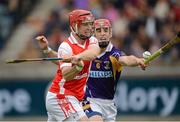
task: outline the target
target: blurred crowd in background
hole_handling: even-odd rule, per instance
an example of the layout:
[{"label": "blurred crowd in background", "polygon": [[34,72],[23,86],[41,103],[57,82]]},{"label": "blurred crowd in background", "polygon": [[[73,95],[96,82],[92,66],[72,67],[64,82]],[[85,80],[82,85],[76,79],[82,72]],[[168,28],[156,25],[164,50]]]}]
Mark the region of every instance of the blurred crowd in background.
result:
[{"label": "blurred crowd in background", "polygon": [[16,26],[22,21],[23,21],[23,19],[32,9],[37,2],[37,0],[0,0],[0,50],[2,49],[8,39],[8,38],[11,34]]},{"label": "blurred crowd in background", "polygon": [[[113,36],[112,41],[114,45],[118,48],[122,50],[128,55],[132,54],[142,58],[142,52],[147,51],[153,52],[161,47],[177,33],[180,29],[180,0],[59,0],[58,2],[59,4],[52,10],[50,14],[47,18],[47,20],[38,19],[32,20],[32,17],[28,22],[37,26],[40,26],[41,29],[35,34],[33,38],[41,34],[45,35],[48,39],[50,47],[54,49],[54,50],[58,50],[59,44],[68,36],[70,31],[69,27],[68,18],[68,13],[73,10],[78,8],[83,9],[91,10],[95,16],[96,19],[101,18],[106,18],[111,20],[113,27]],[[26,14],[24,13],[28,7],[19,5],[24,3],[20,0],[10,0],[8,6],[6,0],[0,0],[0,40],[6,40],[11,31],[10,31],[12,27],[19,22],[21,18]],[[179,62],[180,52],[180,44],[175,46],[169,51],[156,61],[157,64],[173,64]],[[36,0],[24,0],[29,2],[28,6],[33,6]],[[33,43],[33,46],[37,47],[37,42],[30,40],[30,43]],[[16,2],[20,1],[22,2]]]}]

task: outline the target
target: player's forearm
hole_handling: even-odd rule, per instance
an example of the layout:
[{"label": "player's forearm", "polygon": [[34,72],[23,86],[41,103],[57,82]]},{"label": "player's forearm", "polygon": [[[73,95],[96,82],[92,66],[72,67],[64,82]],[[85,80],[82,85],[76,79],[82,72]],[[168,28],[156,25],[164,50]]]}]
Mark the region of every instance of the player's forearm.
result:
[{"label": "player's forearm", "polygon": [[[53,50],[49,47],[48,48],[43,50],[43,53],[46,54],[47,57],[50,58],[55,58],[56,57],[57,59],[58,55],[57,52]],[[52,61],[53,63],[58,65],[59,63],[59,61]]]},{"label": "player's forearm", "polygon": [[64,70],[62,72],[63,78],[67,81],[69,81],[76,77],[77,75],[82,69],[81,68],[83,67],[80,67],[76,65],[72,67]]},{"label": "player's forearm", "polygon": [[95,59],[100,53],[100,49],[88,49],[83,52],[77,55],[77,57],[83,60],[89,60],[90,61]]},{"label": "player's forearm", "polygon": [[[57,54],[57,52],[53,50],[52,49],[51,53],[47,54],[48,57],[53,57],[51,58],[55,57],[53,58],[58,57]],[[59,63],[59,61],[52,61],[53,63],[58,65]]]},{"label": "player's forearm", "polygon": [[119,63],[124,66],[138,66],[139,65],[138,60],[138,58],[134,56],[130,55],[132,56],[123,56],[119,58]]}]

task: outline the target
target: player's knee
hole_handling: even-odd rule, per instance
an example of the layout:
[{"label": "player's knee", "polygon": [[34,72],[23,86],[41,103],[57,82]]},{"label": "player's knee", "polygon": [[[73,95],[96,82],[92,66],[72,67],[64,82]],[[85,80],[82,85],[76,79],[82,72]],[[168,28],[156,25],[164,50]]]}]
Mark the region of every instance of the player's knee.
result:
[{"label": "player's knee", "polygon": [[104,121],[103,120],[101,115],[93,115],[95,116],[91,116],[89,119],[89,121],[95,122],[94,121],[100,122]]},{"label": "player's knee", "polygon": [[89,121],[87,116],[84,116],[78,119],[80,120],[77,121],[85,121],[83,122]]}]

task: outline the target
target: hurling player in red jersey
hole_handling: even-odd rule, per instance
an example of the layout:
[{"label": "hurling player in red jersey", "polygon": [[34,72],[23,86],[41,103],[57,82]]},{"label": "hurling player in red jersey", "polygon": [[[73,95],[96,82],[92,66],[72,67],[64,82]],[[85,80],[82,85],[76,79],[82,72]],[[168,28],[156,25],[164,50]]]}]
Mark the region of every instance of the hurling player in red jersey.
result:
[{"label": "hurling player in red jersey", "polygon": [[[48,115],[48,121],[73,121],[80,120],[85,121],[88,119],[85,114],[80,103],[84,97],[85,87],[88,76],[91,61],[100,53],[100,49],[97,42],[96,38],[91,37],[93,33],[93,26],[94,18],[91,12],[86,10],[77,10],[73,11],[69,13],[69,19],[71,31],[70,36],[61,43],[58,50],[58,57],[66,57],[72,60],[68,63],[64,62],[59,62],[57,72],[50,88],[47,94],[46,101],[46,107]],[[36,39],[39,41],[43,40],[47,42],[47,39],[43,36],[38,36]],[[43,52],[47,53],[51,51],[51,48],[45,47]],[[53,53],[50,57],[54,57]]]}]

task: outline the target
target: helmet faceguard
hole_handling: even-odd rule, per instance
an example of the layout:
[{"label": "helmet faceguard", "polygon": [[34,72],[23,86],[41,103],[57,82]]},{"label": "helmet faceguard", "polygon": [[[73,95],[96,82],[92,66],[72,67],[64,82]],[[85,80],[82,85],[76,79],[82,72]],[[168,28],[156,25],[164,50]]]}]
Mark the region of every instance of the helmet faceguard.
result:
[{"label": "helmet faceguard", "polygon": [[75,35],[76,33],[78,37],[84,40],[84,39],[88,39],[90,37],[84,36],[86,35],[79,34],[78,29],[81,25],[83,23],[94,22],[94,17],[93,15],[90,11],[84,10],[77,9],[79,10],[75,10],[71,12],[70,11],[69,18],[69,19],[71,31],[75,33]]},{"label": "helmet faceguard", "polygon": [[[112,37],[112,29],[110,21],[107,19],[97,19],[96,21],[95,19],[94,25],[94,29],[96,34],[96,29],[101,28],[99,29],[103,28],[107,28],[105,27],[109,28],[109,32],[111,35]],[[109,42],[109,40],[98,40],[99,46],[101,48],[106,48],[108,46]]]}]

